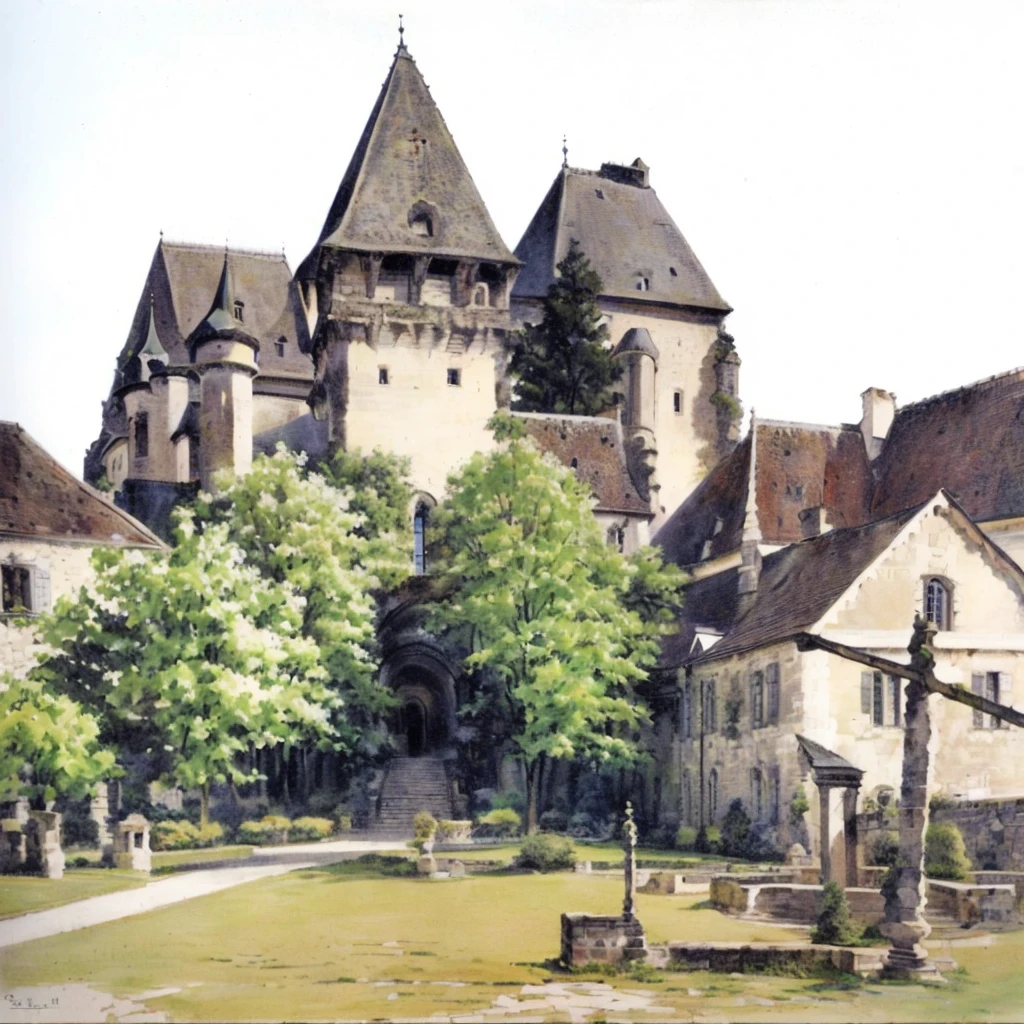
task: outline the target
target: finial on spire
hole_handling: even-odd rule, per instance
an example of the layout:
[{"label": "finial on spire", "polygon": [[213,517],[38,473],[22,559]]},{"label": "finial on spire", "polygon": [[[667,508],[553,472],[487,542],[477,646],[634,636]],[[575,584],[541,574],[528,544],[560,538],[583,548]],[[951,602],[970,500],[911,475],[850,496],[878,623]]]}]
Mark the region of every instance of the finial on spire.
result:
[{"label": "finial on spire", "polygon": [[404,33],[403,16],[400,12],[399,17],[399,33],[400,39],[399,44],[399,48],[404,48]]},{"label": "finial on spire", "polygon": [[563,157],[563,161],[562,168],[568,168],[568,162],[567,158],[568,152],[567,143],[567,139],[566,135],[563,135],[563,145],[562,149]]}]

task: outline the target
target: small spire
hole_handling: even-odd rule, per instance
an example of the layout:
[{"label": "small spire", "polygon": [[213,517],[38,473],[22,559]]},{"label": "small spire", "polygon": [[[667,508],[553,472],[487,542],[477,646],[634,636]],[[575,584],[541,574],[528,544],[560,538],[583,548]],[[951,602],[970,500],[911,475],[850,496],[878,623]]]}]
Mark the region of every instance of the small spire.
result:
[{"label": "small spire", "polygon": [[154,296],[151,289],[150,294],[150,312],[147,336],[143,346],[139,351],[140,358],[146,357],[164,362],[168,362],[168,356],[159,339],[155,321]]},{"label": "small spire", "polygon": [[563,147],[562,145],[563,160],[562,167],[567,169],[568,165],[568,158],[567,137],[563,134]]},{"label": "small spire", "polygon": [[404,33],[403,16],[400,12],[399,17],[399,48],[400,50],[405,48],[404,39]]}]

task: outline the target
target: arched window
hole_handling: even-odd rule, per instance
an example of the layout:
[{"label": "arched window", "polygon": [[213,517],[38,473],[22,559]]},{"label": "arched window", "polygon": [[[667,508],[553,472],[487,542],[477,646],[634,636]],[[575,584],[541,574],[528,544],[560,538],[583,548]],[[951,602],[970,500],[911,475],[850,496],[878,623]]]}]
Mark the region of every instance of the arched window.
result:
[{"label": "arched window", "polygon": [[429,513],[427,506],[422,502],[417,505],[413,520],[414,540],[414,572],[419,575],[425,574],[427,570],[426,557],[426,529]]},{"label": "arched window", "polygon": [[716,680],[712,678],[704,683],[704,703],[703,714],[704,732],[708,734],[716,732],[717,728],[717,692]]},{"label": "arched window", "polygon": [[940,578],[929,578],[925,585],[925,618],[936,626],[937,630],[950,630],[951,624],[950,589]]},{"label": "arched window", "polygon": [[716,768],[712,768],[709,774],[707,782],[707,794],[708,798],[707,802],[708,818],[709,823],[713,822],[717,816],[718,798],[718,773]]},{"label": "arched window", "polygon": [[760,768],[753,768],[750,772],[751,800],[752,813],[754,822],[762,820],[764,807],[763,806],[763,777]]}]

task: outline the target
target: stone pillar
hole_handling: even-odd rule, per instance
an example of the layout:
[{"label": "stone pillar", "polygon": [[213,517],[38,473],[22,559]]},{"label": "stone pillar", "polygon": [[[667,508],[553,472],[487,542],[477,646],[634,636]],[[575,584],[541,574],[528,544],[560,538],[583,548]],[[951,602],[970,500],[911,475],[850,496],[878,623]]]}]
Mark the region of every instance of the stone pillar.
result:
[{"label": "stone pillar", "polygon": [[[931,737],[929,691],[922,682],[910,679],[905,688],[904,741],[901,798],[899,813],[899,855],[890,880],[885,885],[885,919],[879,929],[892,943],[885,972],[892,977],[914,977],[929,976],[941,980],[920,943],[932,930],[923,917],[925,898],[924,841],[928,812],[928,788],[930,772],[929,742]],[[932,656],[928,649],[935,632],[934,628],[918,618],[910,646],[911,666],[924,673],[931,672]]]},{"label": "stone pillar", "polygon": [[819,798],[820,862],[821,884],[825,885],[832,880],[830,828],[830,812],[829,803],[831,795],[831,787],[818,782]]},{"label": "stone pillar", "polygon": [[90,801],[90,817],[96,822],[98,829],[99,844],[102,849],[112,843],[112,835],[109,822],[110,810],[108,788],[107,783],[99,783]]},{"label": "stone pillar", "polygon": [[845,887],[857,887],[859,883],[857,815],[857,804],[858,788],[849,786],[844,789],[843,796],[845,860]]},{"label": "stone pillar", "polygon": [[626,815],[623,830],[625,894],[623,905],[623,917],[628,923],[635,920],[636,873],[635,854],[637,835],[631,803],[627,801],[626,808]]},{"label": "stone pillar", "polygon": [[9,818],[2,821],[2,833],[0,833],[0,873],[15,873],[21,871],[26,861],[26,838],[21,822],[13,818]]},{"label": "stone pillar", "polygon": [[115,840],[115,866],[120,868],[147,872],[151,871],[150,822],[141,814],[132,814],[118,824]]},{"label": "stone pillar", "polygon": [[26,834],[26,869],[47,878],[58,879],[63,878],[65,859],[60,843],[60,829],[61,815],[54,812],[33,810],[29,812],[29,820],[25,830]]}]

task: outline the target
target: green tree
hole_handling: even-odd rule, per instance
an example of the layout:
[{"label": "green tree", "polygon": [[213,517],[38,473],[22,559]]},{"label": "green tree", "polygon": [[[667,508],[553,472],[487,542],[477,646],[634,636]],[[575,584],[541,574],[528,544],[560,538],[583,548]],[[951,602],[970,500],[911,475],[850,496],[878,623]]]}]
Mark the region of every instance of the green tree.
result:
[{"label": "green tree", "polygon": [[650,554],[627,560],[606,544],[592,512],[592,495],[573,473],[537,451],[513,416],[500,415],[491,420],[498,446],[491,454],[474,456],[448,481],[449,495],[435,517],[445,556],[431,623],[469,651],[465,662],[481,686],[466,712],[471,717],[488,714],[501,724],[501,736],[521,763],[527,780],[527,830],[534,832],[538,823],[538,795],[545,767],[554,760],[581,757],[599,764],[626,764],[637,757],[636,731],[648,714],[635,702],[635,691],[657,659],[659,637],[666,629],[667,611],[646,621],[627,601],[644,599],[641,591],[650,591],[652,604],[663,600],[683,579],[674,567],[659,574]]},{"label": "green tree", "polygon": [[123,750],[144,750],[156,757],[161,777],[175,785],[202,790],[202,824],[207,824],[210,786],[216,782],[244,783],[257,775],[242,764],[248,750],[297,743],[312,737],[326,744],[335,740],[330,715],[338,699],[328,686],[317,641],[301,634],[307,602],[292,586],[265,578],[230,537],[227,524],[213,523],[198,531],[192,510],[177,512],[177,545],[170,553],[97,549],[91,558],[96,582],[73,599],[60,599],[54,612],[40,622],[40,639],[50,648],[31,674],[33,679],[84,704],[100,721],[101,737]]},{"label": "green tree", "polygon": [[231,540],[245,552],[247,562],[275,584],[287,585],[304,599],[300,633],[314,640],[320,649],[321,663],[340,702],[335,724],[343,751],[360,755],[373,753],[374,728],[390,705],[390,695],[379,683],[375,620],[377,608],[375,596],[408,576],[412,562],[411,535],[407,514],[412,493],[404,480],[404,462],[378,451],[365,459],[357,453],[339,453],[318,472],[308,470],[305,457],[280,447],[273,455],[257,457],[246,477],[230,480],[216,498],[201,494],[195,506],[196,523],[224,523]]},{"label": "green tree", "polygon": [[829,881],[824,885],[822,909],[817,920],[817,925],[811,935],[812,943],[828,945],[847,946],[855,944],[859,937],[859,932],[852,923],[848,904],[844,889],[835,881]]},{"label": "green tree", "polygon": [[35,809],[44,809],[46,803],[63,795],[79,798],[89,793],[97,782],[115,773],[115,758],[113,753],[103,748],[99,741],[99,722],[67,696],[49,694],[38,681],[17,679],[6,673],[0,681],[0,799],[9,800],[26,795]]},{"label": "green tree", "polygon": [[510,363],[510,371],[517,380],[513,409],[524,411],[594,415],[614,405],[610,386],[621,376],[622,370],[613,360],[605,344],[609,336],[598,303],[602,282],[575,239],[571,239],[566,257],[558,264],[556,277],[543,301],[543,317],[540,325],[529,325],[520,335]]}]

